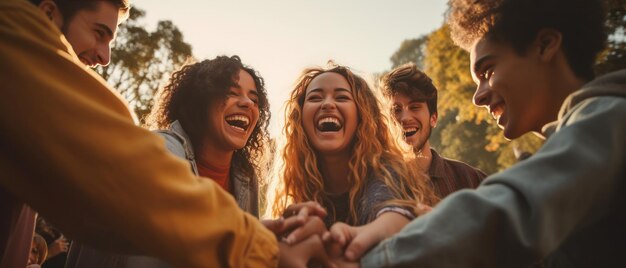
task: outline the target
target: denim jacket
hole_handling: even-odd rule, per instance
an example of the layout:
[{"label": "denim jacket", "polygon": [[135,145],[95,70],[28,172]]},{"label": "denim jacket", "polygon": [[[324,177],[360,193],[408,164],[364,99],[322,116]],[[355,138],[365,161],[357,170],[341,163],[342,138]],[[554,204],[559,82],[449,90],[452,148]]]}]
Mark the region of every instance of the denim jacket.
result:
[{"label": "denim jacket", "polygon": [[[258,203],[258,183],[255,177],[251,178],[246,176],[241,172],[237,170],[231,169],[230,178],[230,185],[234,196],[241,209],[259,218]],[[192,145],[189,138],[178,121],[174,121],[168,130],[157,130],[156,133],[165,138],[167,149],[175,155],[185,159],[189,162],[192,170],[198,176],[198,171]]]}]

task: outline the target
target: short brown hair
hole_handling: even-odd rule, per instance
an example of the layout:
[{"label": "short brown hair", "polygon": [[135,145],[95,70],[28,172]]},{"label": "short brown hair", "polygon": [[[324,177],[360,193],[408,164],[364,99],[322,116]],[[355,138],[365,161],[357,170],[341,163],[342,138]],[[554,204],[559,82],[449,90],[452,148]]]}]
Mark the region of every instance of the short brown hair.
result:
[{"label": "short brown hair", "polygon": [[[101,1],[105,1],[110,3],[117,7],[119,11],[120,22],[127,19],[129,14],[130,6],[130,0],[52,0],[55,2],[65,21],[70,21],[77,12],[84,9],[88,9],[92,10],[96,8],[96,4]],[[32,0],[30,1],[36,5],[39,5],[42,0]]]},{"label": "short brown hair", "polygon": [[496,41],[510,43],[518,54],[522,55],[541,29],[551,28],[560,32],[563,37],[562,48],[570,66],[577,76],[589,80],[593,79],[594,75],[592,68],[597,54],[604,48],[607,37],[604,25],[605,17],[603,0],[450,0],[447,15],[447,22],[450,26],[452,38],[456,44],[467,50],[478,40],[485,38]]},{"label": "short brown hair", "polygon": [[385,96],[390,98],[399,93],[404,94],[412,100],[422,102],[426,102],[429,110],[430,115],[437,113],[437,90],[432,81],[426,74],[419,70],[414,63],[407,63],[396,68],[382,77],[381,82]]}]

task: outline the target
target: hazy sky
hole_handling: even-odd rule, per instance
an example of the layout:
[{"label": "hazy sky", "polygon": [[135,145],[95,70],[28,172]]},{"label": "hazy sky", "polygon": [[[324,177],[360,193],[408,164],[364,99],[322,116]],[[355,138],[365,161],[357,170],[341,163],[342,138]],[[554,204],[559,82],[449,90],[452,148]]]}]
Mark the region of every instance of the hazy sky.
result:
[{"label": "hazy sky", "polygon": [[146,11],[144,22],[149,29],[153,29],[157,20],[171,20],[183,32],[185,40],[192,45],[194,56],[199,59],[213,58],[218,55],[239,55],[244,63],[256,69],[266,81],[272,115],[270,127],[272,134],[276,135],[282,126],[282,107],[299,73],[307,66],[324,65],[330,59],[364,74],[381,72],[390,69],[391,65],[389,58],[399,47],[403,40],[427,34],[442,25],[447,0],[364,0],[360,1],[352,0],[298,0],[286,1],[268,0],[244,1],[182,0],[174,1],[132,0],[133,5]]}]

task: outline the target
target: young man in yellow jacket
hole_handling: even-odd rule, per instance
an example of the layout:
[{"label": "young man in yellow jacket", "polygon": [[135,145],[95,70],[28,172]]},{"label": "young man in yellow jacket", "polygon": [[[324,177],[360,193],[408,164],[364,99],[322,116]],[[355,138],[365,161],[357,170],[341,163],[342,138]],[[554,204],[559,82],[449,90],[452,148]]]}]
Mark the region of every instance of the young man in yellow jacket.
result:
[{"label": "young man in yellow jacket", "polygon": [[[279,246],[274,235],[255,218],[239,209],[233,198],[209,180],[201,180],[194,176],[185,162],[168,153],[162,139],[135,125],[130,111],[121,97],[85,65],[107,64],[110,56],[108,46],[125,11],[112,3],[126,1],[40,1],[58,5],[76,2],[92,2],[93,6],[69,17],[54,5],[39,9],[25,0],[7,0],[0,2],[0,121],[2,132],[0,141],[0,250],[2,267],[14,266],[8,260],[15,237],[10,236],[23,227],[21,208],[27,204],[43,215],[70,237],[101,248],[117,252],[140,253],[159,257],[177,266],[192,267],[208,267],[229,266],[240,267],[277,266]],[[83,25],[72,27],[71,21],[83,20]],[[99,16],[108,13],[117,16]],[[283,243],[280,247],[289,250]]]}]

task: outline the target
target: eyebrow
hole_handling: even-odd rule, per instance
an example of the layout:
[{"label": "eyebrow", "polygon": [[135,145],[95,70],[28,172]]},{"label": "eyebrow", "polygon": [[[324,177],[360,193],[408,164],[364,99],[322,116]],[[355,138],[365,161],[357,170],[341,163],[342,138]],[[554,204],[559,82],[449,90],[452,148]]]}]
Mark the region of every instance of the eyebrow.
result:
[{"label": "eyebrow", "polygon": [[112,30],[106,25],[101,23],[97,23],[96,21],[95,25],[102,30],[103,30],[107,33],[108,37],[113,38],[114,34]]},{"label": "eyebrow", "polygon": [[[334,90],[335,92],[339,91],[340,92],[346,92],[351,93],[351,91],[347,89],[343,88],[335,88]],[[324,90],[321,88],[316,88],[311,90],[306,94],[308,94],[316,92],[321,92]]]},{"label": "eyebrow", "polygon": [[479,70],[481,69],[483,64],[487,61],[492,59],[495,58],[495,55],[490,54],[485,56],[484,56],[475,62],[473,68],[474,73],[478,74]]}]

